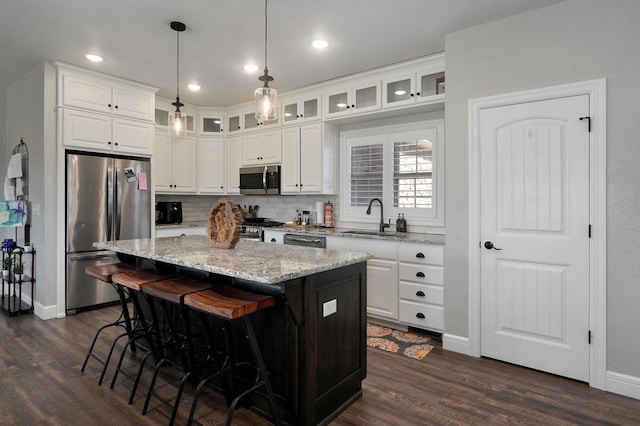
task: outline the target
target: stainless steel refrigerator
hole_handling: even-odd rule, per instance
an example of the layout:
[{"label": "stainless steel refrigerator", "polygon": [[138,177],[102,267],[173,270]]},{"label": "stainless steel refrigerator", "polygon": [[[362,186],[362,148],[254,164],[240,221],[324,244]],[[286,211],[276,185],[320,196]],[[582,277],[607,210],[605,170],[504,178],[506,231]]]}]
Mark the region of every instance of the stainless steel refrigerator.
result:
[{"label": "stainless steel refrigerator", "polygon": [[149,237],[151,230],[151,201],[150,192],[151,186],[150,163],[148,159],[122,157],[66,151],[66,313],[71,314],[80,310],[115,301],[118,297],[112,286],[88,276],[84,271],[87,266],[119,262],[116,254],[105,250],[98,250],[93,247],[93,242],[143,238]]}]

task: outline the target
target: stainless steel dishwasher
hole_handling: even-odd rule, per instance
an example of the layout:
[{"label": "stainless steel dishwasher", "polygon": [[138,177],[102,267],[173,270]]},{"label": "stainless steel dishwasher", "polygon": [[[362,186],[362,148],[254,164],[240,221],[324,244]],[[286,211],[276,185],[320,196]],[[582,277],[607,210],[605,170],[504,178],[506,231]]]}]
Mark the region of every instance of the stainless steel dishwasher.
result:
[{"label": "stainless steel dishwasher", "polygon": [[285,234],[283,241],[284,244],[301,246],[319,248],[326,248],[326,238],[317,236],[304,236],[297,234]]}]

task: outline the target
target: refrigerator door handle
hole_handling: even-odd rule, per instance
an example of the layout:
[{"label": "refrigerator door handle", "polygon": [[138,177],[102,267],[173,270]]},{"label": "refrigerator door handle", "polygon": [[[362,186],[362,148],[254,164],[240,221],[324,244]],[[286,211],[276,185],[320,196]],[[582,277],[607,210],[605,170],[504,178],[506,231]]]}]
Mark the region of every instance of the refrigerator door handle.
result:
[{"label": "refrigerator door handle", "polygon": [[69,260],[75,261],[86,260],[99,260],[99,259],[112,257],[114,256],[114,252],[110,252],[93,253],[75,254],[69,255]]},{"label": "refrigerator door handle", "polygon": [[107,221],[106,227],[107,231],[107,241],[111,241],[112,239],[113,210],[113,199],[114,201],[113,192],[113,166],[108,164],[107,169],[106,183],[105,181],[107,197],[106,196],[107,209],[107,213],[106,217]]},{"label": "refrigerator door handle", "polygon": [[120,168],[114,166],[114,179],[115,189],[114,187],[115,195],[115,208],[114,212],[115,216],[115,224],[114,222],[115,233],[114,240],[120,239],[120,234],[122,215],[122,184],[119,178]]}]

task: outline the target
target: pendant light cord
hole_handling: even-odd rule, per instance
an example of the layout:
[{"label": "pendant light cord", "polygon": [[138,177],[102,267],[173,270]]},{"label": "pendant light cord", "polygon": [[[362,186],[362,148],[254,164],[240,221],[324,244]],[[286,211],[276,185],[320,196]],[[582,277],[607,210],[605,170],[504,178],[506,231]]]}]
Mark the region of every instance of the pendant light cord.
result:
[{"label": "pendant light cord", "polygon": [[267,16],[268,6],[267,8],[268,0],[265,0],[265,71],[269,70],[268,69],[267,64],[267,24],[268,26]]},{"label": "pendant light cord", "polygon": [[179,100],[179,58],[180,58],[179,54],[180,50],[180,46],[179,37],[180,31],[176,31],[177,37],[177,47],[176,74],[176,95]]}]

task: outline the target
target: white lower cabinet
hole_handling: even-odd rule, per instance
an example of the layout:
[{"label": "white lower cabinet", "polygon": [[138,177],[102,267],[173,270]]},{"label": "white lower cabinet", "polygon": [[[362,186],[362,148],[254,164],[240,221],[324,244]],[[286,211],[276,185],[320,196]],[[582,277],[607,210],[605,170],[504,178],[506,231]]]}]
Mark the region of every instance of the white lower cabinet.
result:
[{"label": "white lower cabinet", "polygon": [[399,317],[401,322],[417,327],[438,331],[444,331],[443,307],[444,303],[444,247],[431,245],[403,243],[398,243],[399,277]]},{"label": "white lower cabinet", "polygon": [[[326,236],[327,249],[345,250],[372,254],[374,257],[367,262],[367,315],[374,318],[438,332],[444,332],[443,310],[444,306],[444,245],[403,242],[375,239]],[[275,230],[264,231],[265,242],[282,244],[285,231]]]},{"label": "white lower cabinet", "polygon": [[357,238],[327,237],[327,248],[369,253],[375,256],[367,262],[367,314],[373,316],[390,320],[398,320],[399,311],[398,300],[398,278],[397,245],[396,241],[387,241]]}]

